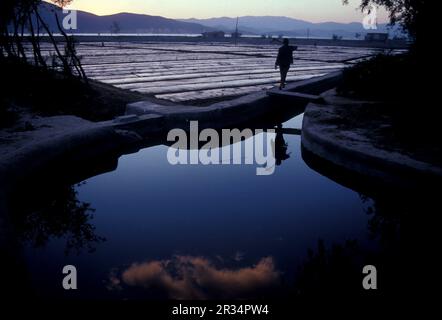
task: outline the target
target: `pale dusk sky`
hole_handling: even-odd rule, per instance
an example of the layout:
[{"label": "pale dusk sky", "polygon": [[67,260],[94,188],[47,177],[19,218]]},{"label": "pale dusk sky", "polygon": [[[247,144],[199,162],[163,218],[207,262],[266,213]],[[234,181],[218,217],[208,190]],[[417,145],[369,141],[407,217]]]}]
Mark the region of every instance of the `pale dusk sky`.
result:
[{"label": "pale dusk sky", "polygon": [[[99,15],[105,15],[126,12],[161,16],[174,19],[195,18],[201,19],[215,17],[220,17],[224,16],[231,17],[251,15],[256,16],[270,15],[275,16],[285,16],[315,22],[325,22],[329,21],[340,22],[358,22],[362,21],[363,16],[358,7],[361,0],[350,0],[350,4],[346,6],[342,5],[342,0],[75,0],[68,8],[86,11]],[[383,10],[379,10],[379,15],[378,22],[382,23],[387,21],[387,13]]]}]

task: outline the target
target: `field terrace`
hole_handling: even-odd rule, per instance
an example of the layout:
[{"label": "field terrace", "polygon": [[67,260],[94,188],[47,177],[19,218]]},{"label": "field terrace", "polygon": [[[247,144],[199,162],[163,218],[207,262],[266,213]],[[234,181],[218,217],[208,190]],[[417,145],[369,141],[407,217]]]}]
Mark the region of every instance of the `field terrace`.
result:
[{"label": "field terrace", "polygon": [[[160,42],[154,43],[130,42],[120,42],[92,43],[87,42],[78,44],[77,50],[82,59],[83,66],[88,77],[117,87],[139,92],[157,98],[179,103],[203,104],[214,101],[231,98],[271,88],[279,82],[279,72],[274,67],[278,45],[257,45],[210,43],[205,44]],[[302,80],[340,70],[346,66],[379,53],[379,49],[322,46],[300,46],[295,53],[295,63],[288,76],[288,81]],[[45,48],[46,55],[50,54],[49,47]]]}]

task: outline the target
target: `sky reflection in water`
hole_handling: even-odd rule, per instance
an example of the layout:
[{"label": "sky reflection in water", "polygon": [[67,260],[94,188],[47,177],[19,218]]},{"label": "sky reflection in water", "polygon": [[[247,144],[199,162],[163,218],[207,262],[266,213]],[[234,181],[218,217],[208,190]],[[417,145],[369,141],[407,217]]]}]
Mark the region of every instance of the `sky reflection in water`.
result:
[{"label": "sky reflection in water", "polygon": [[[257,297],[267,290],[272,290],[283,281],[293,282],[297,270],[307,258],[308,249],[315,249],[320,238],[328,244],[342,243],[350,239],[358,239],[361,244],[368,244],[368,216],[364,210],[364,204],[357,193],[337,184],[308,168],[301,157],[299,136],[284,135],[289,157],[280,164],[272,176],[256,176],[256,165],[201,166],[171,166],[167,160],[167,146],[156,146],[120,158],[118,170],[91,178],[77,188],[79,201],[90,203],[95,210],[91,222],[98,237],[104,237],[106,241],[97,243],[95,253],[82,252],[78,255],[64,255],[64,239],[54,239],[41,249],[27,248],[26,253],[31,266],[45,266],[44,270],[32,267],[36,284],[53,283],[56,288],[56,280],[48,280],[51,274],[60,272],[63,265],[70,264],[77,266],[80,280],[78,294],[82,297],[118,297],[192,299]],[[284,128],[301,128],[301,116],[284,124]],[[43,295],[66,294],[59,289],[47,290]]]}]

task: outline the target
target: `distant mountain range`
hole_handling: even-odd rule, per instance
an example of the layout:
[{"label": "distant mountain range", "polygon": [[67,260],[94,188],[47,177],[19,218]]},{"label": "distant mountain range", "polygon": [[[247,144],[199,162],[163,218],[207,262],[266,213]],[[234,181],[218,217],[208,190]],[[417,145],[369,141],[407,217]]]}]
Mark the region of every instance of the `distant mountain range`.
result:
[{"label": "distant mountain range", "polygon": [[[368,31],[363,28],[362,23],[352,22],[354,23],[338,23],[334,22],[314,23],[302,20],[287,17],[269,16],[244,16],[239,18],[238,28],[240,32],[245,34],[270,35],[278,35],[304,37],[308,36],[313,37],[329,38],[334,35],[341,36],[345,38],[354,38],[356,34],[366,34]],[[231,32],[235,31],[237,18],[221,17],[222,18],[200,19],[185,19],[180,21],[200,24],[209,27],[227,32]],[[377,31],[371,30],[371,32],[383,32],[390,33],[391,36],[399,36],[403,34],[398,27],[391,27],[386,24],[379,24]]]},{"label": "distant mountain range", "polygon": [[[168,33],[187,34],[198,34],[207,31],[214,31],[211,27],[204,26],[197,23],[186,22],[165,18],[163,17],[129,13],[121,13],[112,15],[100,16],[82,11],[77,11],[77,30],[72,30],[73,33],[110,33],[115,31],[112,27],[116,23],[119,28],[118,33],[155,33],[164,34]],[[58,30],[54,13],[59,17],[61,22],[65,16],[61,8],[47,2],[43,2],[40,6],[39,11],[53,32],[57,32]]]},{"label": "distant mountain range", "polygon": [[[226,17],[206,19],[191,19],[177,20],[156,16],[128,13],[121,13],[112,15],[100,16],[79,10],[77,14],[78,29],[71,32],[78,33],[110,33],[114,32],[136,34],[140,33],[171,34],[199,34],[204,32],[217,30],[229,33],[234,31],[236,26],[236,18],[230,18]],[[239,31],[244,34],[255,35],[280,35],[298,37],[305,37],[330,38],[335,35],[345,38],[355,38],[356,33],[362,35],[368,32],[362,28],[362,23],[337,23],[333,22],[315,23],[286,17],[268,16],[245,16],[239,18]],[[52,31],[57,32],[57,27],[54,12],[62,22],[64,15],[61,8],[44,1],[40,8],[40,12]],[[377,32],[388,32],[391,36],[402,35],[398,27],[390,28],[385,24],[378,26]],[[111,26],[118,26],[117,30]]]}]

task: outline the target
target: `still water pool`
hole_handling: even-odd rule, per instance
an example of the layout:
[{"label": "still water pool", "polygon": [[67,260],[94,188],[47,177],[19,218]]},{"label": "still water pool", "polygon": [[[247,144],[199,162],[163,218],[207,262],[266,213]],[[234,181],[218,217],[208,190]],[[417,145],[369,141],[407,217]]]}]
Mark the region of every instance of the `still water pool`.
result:
[{"label": "still water pool", "polygon": [[[75,298],[136,298],[159,299],[255,298],[269,296],[287,297],[317,288],[319,279],[323,279],[348,276],[348,287],[359,289],[362,279],[362,268],[367,258],[366,252],[376,252],[379,243],[372,237],[370,226],[372,200],[325,177],[308,167],[301,155],[301,136],[284,133],[285,156],[272,176],[256,176],[256,166],[243,165],[206,166],[202,165],[172,166],[167,160],[167,146],[161,145],[150,147],[133,154],[121,156],[115,171],[92,177],[69,190],[70,219],[77,221],[49,235],[36,247],[35,235],[27,238],[35,240],[26,242],[25,257],[32,274],[33,285],[41,296]],[[61,271],[64,265],[74,265],[78,272],[78,291],[64,291],[61,286]],[[283,124],[283,128],[301,128],[302,114]]]}]

